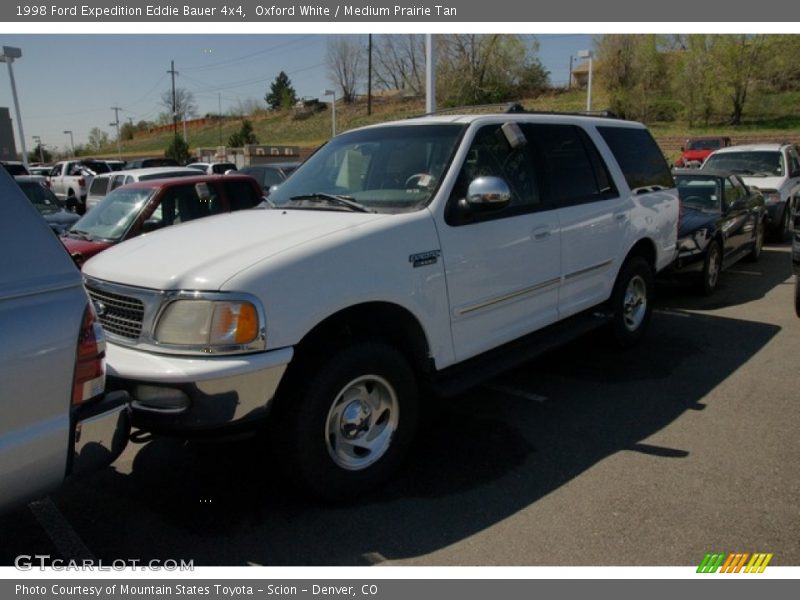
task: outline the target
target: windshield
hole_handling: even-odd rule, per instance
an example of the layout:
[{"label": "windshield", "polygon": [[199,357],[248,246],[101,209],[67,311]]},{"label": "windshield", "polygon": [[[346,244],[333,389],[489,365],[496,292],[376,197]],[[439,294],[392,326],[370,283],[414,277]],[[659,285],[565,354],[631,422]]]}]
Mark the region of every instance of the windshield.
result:
[{"label": "windshield", "polygon": [[704,211],[719,211],[721,203],[721,192],[718,178],[713,177],[693,176],[686,176],[678,175],[675,179],[680,199],[685,206]]},{"label": "windshield", "polygon": [[740,174],[746,176],[775,177],[783,176],[785,172],[783,156],[780,151],[738,151],[736,152],[727,152],[711,155],[704,164],[704,168],[711,168]]},{"label": "windshield", "polygon": [[430,201],[451,160],[455,147],[466,126],[459,124],[439,124],[433,125],[386,126],[346,133],[335,138],[312,156],[270,196],[270,201],[276,205],[287,208],[307,208],[333,210],[347,210],[342,205],[328,202],[295,202],[291,200],[322,194],[340,196],[356,202],[372,211],[383,212],[405,212],[419,209]]},{"label": "windshield", "polygon": [[721,147],[721,141],[718,139],[704,139],[700,140],[692,140],[688,142],[687,147],[688,150],[696,150],[717,149]]},{"label": "windshield", "polygon": [[122,238],[141,211],[153,193],[155,189],[127,189],[123,187],[115,190],[103,199],[98,205],[88,212],[72,226],[71,231],[106,240],[117,241]]}]

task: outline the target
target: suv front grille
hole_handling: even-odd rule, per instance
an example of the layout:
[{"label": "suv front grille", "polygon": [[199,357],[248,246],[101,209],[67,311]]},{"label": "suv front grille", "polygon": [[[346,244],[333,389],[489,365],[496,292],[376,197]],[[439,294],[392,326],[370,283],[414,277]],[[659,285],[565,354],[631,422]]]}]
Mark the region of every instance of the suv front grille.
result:
[{"label": "suv front grille", "polygon": [[136,298],[99,290],[86,286],[89,294],[93,301],[101,323],[106,332],[133,340],[137,340],[141,334],[144,315],[144,303]]}]

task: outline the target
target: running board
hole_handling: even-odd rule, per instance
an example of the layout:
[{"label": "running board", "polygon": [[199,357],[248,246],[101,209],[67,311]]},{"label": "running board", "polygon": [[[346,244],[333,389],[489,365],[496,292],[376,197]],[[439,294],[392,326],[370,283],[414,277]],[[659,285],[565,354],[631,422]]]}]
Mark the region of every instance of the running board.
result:
[{"label": "running board", "polygon": [[444,397],[454,396],[489,380],[542,354],[576,339],[612,321],[613,314],[601,306],[585,311],[520,338],[499,347],[433,374],[432,379],[432,386],[435,393]]}]

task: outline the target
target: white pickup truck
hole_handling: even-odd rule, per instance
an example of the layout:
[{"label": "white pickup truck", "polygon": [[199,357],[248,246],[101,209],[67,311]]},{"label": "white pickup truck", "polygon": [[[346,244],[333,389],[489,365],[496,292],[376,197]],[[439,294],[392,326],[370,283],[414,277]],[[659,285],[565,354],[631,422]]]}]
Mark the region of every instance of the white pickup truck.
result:
[{"label": "white pickup truck", "polygon": [[86,283],[108,335],[109,385],[130,392],[135,420],[141,427],[184,435],[252,424],[267,417],[277,457],[289,472],[319,496],[335,499],[356,495],[391,474],[410,446],[419,417],[420,389],[451,395],[602,324],[622,346],[637,343],[644,333],[651,315],[655,274],[675,259],[679,205],[671,172],[646,127],[618,119],[574,115],[514,114],[431,116],[357,129],[331,139],[270,196],[268,207],[210,218],[124,242],[85,264]]},{"label": "white pickup truck", "polygon": [[110,168],[105,161],[99,161],[84,159],[78,160],[59,161],[52,168],[48,177],[50,188],[57,197],[66,203],[67,207],[81,214],[85,212],[87,194],[94,176],[97,174],[110,172]]}]

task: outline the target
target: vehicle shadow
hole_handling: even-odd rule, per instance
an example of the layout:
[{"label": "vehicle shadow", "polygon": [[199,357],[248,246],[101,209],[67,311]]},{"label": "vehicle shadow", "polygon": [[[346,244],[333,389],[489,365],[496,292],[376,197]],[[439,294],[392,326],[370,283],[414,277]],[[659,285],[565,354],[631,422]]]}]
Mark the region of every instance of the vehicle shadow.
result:
[{"label": "vehicle shadow", "polygon": [[[124,557],[187,559],[198,565],[362,565],[425,555],[466,539],[532,505],[613,454],[626,451],[643,452],[660,460],[680,460],[688,455],[686,448],[662,448],[644,441],[689,411],[709,409],[703,398],[767,344],[780,329],[776,326],[687,312],[673,311],[655,314],[645,343],[634,351],[611,352],[607,338],[599,332],[550,353],[458,398],[440,402],[419,433],[415,448],[403,470],[385,486],[352,504],[326,507],[287,485],[279,466],[282,459],[257,439],[204,445],[157,437],[138,446],[129,475],[108,469],[88,483],[68,488],[57,496],[58,504],[98,557],[108,560]],[[548,557],[525,557],[531,565]]]},{"label": "vehicle shadow", "polygon": [[704,297],[695,290],[694,281],[690,276],[677,279],[661,278],[657,283],[659,305],[694,310],[713,310],[748,303],[762,298],[774,288],[786,282],[792,273],[790,246],[786,244],[765,246],[757,262],[740,261],[721,273],[718,287],[710,297]]}]

